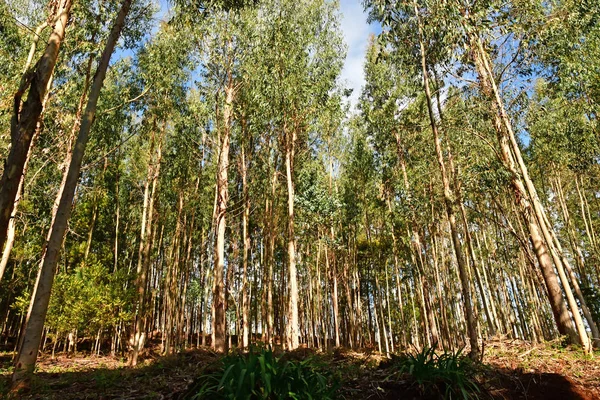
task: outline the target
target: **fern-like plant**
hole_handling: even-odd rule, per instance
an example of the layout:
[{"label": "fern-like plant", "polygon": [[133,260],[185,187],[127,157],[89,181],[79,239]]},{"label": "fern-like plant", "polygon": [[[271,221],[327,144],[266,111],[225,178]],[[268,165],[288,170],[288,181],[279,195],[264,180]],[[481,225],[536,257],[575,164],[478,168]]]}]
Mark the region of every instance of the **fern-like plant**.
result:
[{"label": "fern-like plant", "polygon": [[450,352],[437,353],[434,348],[425,348],[418,352],[404,355],[395,359],[392,366],[393,372],[388,379],[395,379],[401,376],[409,376],[415,386],[416,384],[424,396],[433,396],[448,399],[457,399],[470,400],[479,398],[481,391],[480,386],[475,377],[477,370],[472,360],[465,356],[459,351],[454,353]]},{"label": "fern-like plant", "polygon": [[221,365],[214,372],[201,376],[183,398],[194,400],[212,399],[259,400],[290,399],[294,400],[315,399],[321,399],[325,400],[334,399],[338,386],[337,380],[313,358],[308,358],[302,361],[287,361],[275,356],[270,349],[262,349],[258,352],[251,351],[247,354],[231,355],[223,359]]}]

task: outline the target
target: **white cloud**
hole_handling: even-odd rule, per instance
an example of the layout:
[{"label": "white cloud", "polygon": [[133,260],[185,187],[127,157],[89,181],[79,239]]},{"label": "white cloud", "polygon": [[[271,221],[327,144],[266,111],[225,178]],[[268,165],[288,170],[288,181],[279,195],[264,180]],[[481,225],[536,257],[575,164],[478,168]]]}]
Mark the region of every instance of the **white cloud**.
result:
[{"label": "white cloud", "polygon": [[[347,55],[341,75],[341,79],[344,86],[354,89],[349,101],[353,110],[356,107],[361,90],[365,82],[363,69],[366,51],[370,34],[379,32],[379,26],[367,23],[367,14],[364,10],[361,0],[340,0],[340,9],[342,14],[341,25],[344,40],[347,46]],[[160,9],[155,18],[157,20],[163,19],[171,9],[168,0],[156,0],[160,6]]]},{"label": "white cloud", "polygon": [[350,101],[353,109],[356,105],[362,88],[365,82],[363,69],[366,50],[367,50],[369,35],[376,32],[376,27],[367,23],[367,13],[365,12],[360,0],[340,0],[340,7],[342,14],[341,27],[346,44],[348,48],[348,52],[341,75],[341,79],[345,85],[353,89],[353,91]]}]

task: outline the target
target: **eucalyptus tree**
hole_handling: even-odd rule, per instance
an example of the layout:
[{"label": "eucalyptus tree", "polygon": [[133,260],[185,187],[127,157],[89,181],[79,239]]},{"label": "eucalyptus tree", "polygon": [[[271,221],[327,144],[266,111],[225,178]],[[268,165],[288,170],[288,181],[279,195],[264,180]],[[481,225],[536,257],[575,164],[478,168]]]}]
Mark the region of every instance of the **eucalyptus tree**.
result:
[{"label": "eucalyptus tree", "polygon": [[[110,59],[115,48],[126,18],[131,6],[131,0],[124,0],[118,13],[102,54],[95,74],[90,93],[69,169],[64,191],[57,212],[57,217],[54,222],[39,273],[29,310],[23,337],[23,342],[19,351],[13,376],[13,386],[18,387],[26,382],[33,372],[37,355],[49,302],[54,274],[61,246],[63,242],[67,224],[71,211],[73,199],[92,123],[95,116],[97,103],[104,80]],[[68,11],[68,8],[61,12]]]},{"label": "eucalyptus tree", "polygon": [[[533,248],[523,250],[526,254],[532,250],[545,282],[548,298],[560,333],[569,335],[571,340],[580,342],[585,348],[589,348],[585,327],[579,313],[581,308],[591,329],[595,332],[595,323],[578,288],[577,277],[569,272],[573,269],[553,224],[546,212],[528,168],[518,137],[526,129],[526,122],[521,118],[523,99],[527,96],[526,92],[518,93],[518,87],[529,79],[533,71],[541,65],[542,74],[550,76],[556,71],[573,71],[572,58],[554,57],[547,51],[552,45],[563,46],[578,36],[585,36],[589,52],[594,55],[595,30],[590,28],[589,22],[594,19],[594,10],[580,22],[558,23],[551,16],[568,5],[562,2],[543,5],[536,2],[513,2],[501,5],[495,2],[476,3],[465,5],[449,3],[442,6],[427,2],[413,2],[412,7],[384,1],[370,3],[373,16],[382,20],[389,28],[383,36],[389,37],[395,34],[394,27],[414,25],[415,30],[404,30],[396,46],[414,54],[421,54],[421,60],[431,60],[421,68],[424,76],[429,75],[434,83],[447,82],[461,89],[462,96],[476,98],[493,111],[488,114],[496,139],[493,148],[502,167],[511,177],[502,184],[513,194],[519,219],[523,219]],[[469,257],[474,264],[475,258],[474,247],[462,201],[458,198],[465,231]],[[487,138],[488,128],[480,124],[486,132],[472,132],[486,143],[492,143]],[[416,31],[422,40],[406,40]],[[443,109],[438,105],[440,123],[443,128]],[[482,299],[488,321],[490,311]],[[586,85],[584,91],[593,91],[593,85]],[[560,39],[555,36],[558,31],[564,32]],[[508,80],[515,75],[522,81]],[[462,194],[456,183],[456,195]],[[472,91],[472,84],[476,84],[478,90]],[[438,26],[444,26],[444,34],[439,30]],[[440,73],[444,73],[441,82],[438,77]],[[473,264],[477,278],[478,267]],[[563,75],[565,84],[570,80]],[[452,158],[448,160],[452,171]],[[593,103],[588,101],[588,111]],[[473,76],[479,80],[474,83]]]},{"label": "eucalyptus tree", "polygon": [[[241,22],[248,31],[247,35],[253,39],[252,43],[248,42],[247,56],[243,55],[240,62],[239,82],[241,94],[249,108],[239,110],[239,125],[244,135],[242,140],[248,140],[243,131],[245,126],[269,136],[265,143],[278,143],[284,161],[287,195],[287,283],[289,290],[286,328],[287,348],[297,348],[299,338],[296,234],[294,228],[294,161],[298,151],[304,151],[309,132],[319,112],[320,101],[327,98],[328,91],[332,88],[341,67],[340,51],[341,40],[335,30],[338,22],[334,4],[318,1],[307,1],[299,3],[285,2],[281,3],[269,2],[262,3],[256,12],[258,16],[256,22]],[[277,179],[277,173],[273,171],[273,184]],[[267,144],[266,149],[275,147]],[[239,38],[239,44],[245,43]],[[271,199],[271,208],[275,199]]]},{"label": "eucalyptus tree", "polygon": [[[575,299],[565,270],[569,268],[567,260],[562,256],[559,243],[553,228],[547,221],[547,217],[536,188],[531,178],[518,143],[513,122],[508,114],[508,110],[499,87],[494,65],[494,55],[489,49],[491,29],[488,29],[480,22],[493,12],[493,4],[488,5],[477,5],[462,12],[461,24],[465,31],[465,42],[469,49],[479,80],[481,92],[493,106],[494,127],[497,133],[497,139],[502,161],[513,177],[511,183],[516,193],[515,200],[518,204],[522,216],[527,223],[531,241],[546,283],[555,319],[560,332],[571,336],[571,340],[578,341],[584,348],[586,352],[590,351],[590,343],[580,313],[580,308]],[[511,11],[516,12],[522,11],[519,4],[515,4]],[[562,289],[559,285],[554,269],[558,272]],[[567,305],[572,310],[569,316]],[[563,292],[567,301],[563,300]]]},{"label": "eucalyptus tree", "polygon": [[355,274],[357,318],[360,323],[356,340],[359,346],[363,343],[372,343],[376,341],[380,349],[383,341],[375,339],[375,324],[371,315],[378,315],[372,312],[371,305],[377,305],[374,300],[371,277],[373,268],[374,239],[371,233],[371,217],[374,213],[373,207],[377,192],[377,174],[375,168],[375,156],[373,150],[368,144],[364,124],[357,118],[350,121],[348,129],[350,134],[348,149],[343,160],[343,167],[339,180],[341,195],[341,212],[340,219],[343,225],[350,228],[350,232],[346,233],[352,238]]},{"label": "eucalyptus tree", "polygon": [[[213,295],[212,346],[217,351],[223,352],[227,350],[226,337],[226,318],[227,302],[224,278],[225,264],[225,241],[226,223],[229,195],[229,179],[228,174],[235,98],[241,84],[238,70],[240,50],[243,46],[244,32],[240,30],[242,18],[247,17],[235,10],[212,14],[206,21],[209,31],[206,39],[207,57],[206,64],[210,70],[206,73],[207,82],[213,89],[217,98],[216,111],[214,122],[217,128],[217,140],[219,144],[215,193],[216,198],[215,202],[214,219],[216,234],[214,260],[215,265],[213,285]],[[228,271],[233,267],[229,264]]]},{"label": "eucalyptus tree", "polygon": [[[19,188],[25,164],[30,151],[31,143],[44,107],[44,100],[59,54],[69,20],[72,4],[71,0],[50,1],[49,13],[46,25],[52,25],[52,30],[45,49],[38,62],[30,69],[28,64],[14,96],[14,101],[11,119],[10,132],[11,148],[5,162],[2,177],[0,181],[0,247],[4,247],[10,220]],[[35,54],[35,46],[32,46],[31,54]],[[26,102],[21,100],[26,93]]]},{"label": "eucalyptus tree", "polygon": [[270,68],[275,78],[271,89],[265,94],[273,96],[276,126],[278,131],[281,150],[284,156],[287,196],[287,241],[289,302],[287,319],[286,344],[289,349],[297,349],[299,337],[297,266],[294,201],[295,195],[294,171],[296,153],[305,146],[306,135],[316,114],[319,110],[319,101],[323,99],[335,84],[335,80],[341,69],[341,41],[336,31],[339,22],[333,6],[329,3],[319,1],[287,2],[279,4],[279,9],[266,11],[266,22],[270,26],[267,44],[271,49],[269,60],[272,64]]},{"label": "eucalyptus tree", "polygon": [[[563,183],[551,184],[558,193],[563,222],[568,226],[563,236],[568,236],[576,266],[580,269],[581,284],[590,290],[591,271],[585,268],[585,252],[597,258],[597,247],[592,235],[594,229],[586,216],[584,178],[593,179],[596,174],[597,164],[594,160],[598,153],[597,135],[598,129],[598,79],[593,70],[600,61],[600,34],[596,23],[600,11],[596,5],[567,1],[558,1],[545,13],[540,13],[536,24],[519,24],[523,44],[532,49],[527,54],[527,66],[538,69],[541,77],[536,84],[533,98],[527,114],[527,124],[530,128],[532,161],[540,168],[544,165],[557,169],[555,178],[567,182],[566,177],[573,173],[576,184],[572,195],[575,200],[572,214],[567,211],[568,192],[563,192]],[[578,225],[585,234],[581,248],[575,238]],[[541,180],[541,184],[549,185],[545,176],[538,176],[532,167],[533,179]],[[552,204],[542,196],[542,200],[551,208]],[[564,15],[561,19],[551,18],[557,14]],[[577,292],[575,281],[573,289]]]},{"label": "eucalyptus tree", "polygon": [[[412,122],[415,112],[421,112],[421,102],[413,98],[418,84],[411,75],[405,75],[395,67],[394,58],[383,46],[374,39],[369,47],[365,69],[367,83],[362,94],[361,110],[378,156],[384,187],[387,212],[392,216],[390,230],[392,242],[392,253],[398,305],[400,309],[400,325],[409,321],[404,314],[404,304],[406,300],[402,295],[402,275],[408,276],[407,271],[403,274],[401,263],[403,257],[410,258],[415,269],[412,274],[418,278],[422,287],[429,287],[430,283],[426,277],[428,260],[424,251],[426,238],[421,235],[419,227],[428,222],[419,218],[417,199],[421,190],[412,186],[421,184],[415,177],[417,171],[411,174],[415,156],[417,139],[412,136],[419,135],[421,129]],[[428,298],[421,307],[430,315],[427,319],[431,335],[425,339],[433,344],[438,343],[439,337]],[[403,241],[410,241],[410,255],[404,255]],[[402,344],[406,345],[406,336],[402,334]],[[410,237],[405,238],[405,231]],[[429,153],[422,156],[429,157]]]},{"label": "eucalyptus tree", "polygon": [[[476,316],[473,307],[469,279],[469,272],[457,223],[456,187],[452,186],[449,168],[452,169],[442,148],[440,128],[440,124],[434,108],[434,99],[432,94],[431,71],[435,64],[443,64],[448,62],[448,54],[445,50],[446,45],[452,38],[442,32],[430,30],[430,25],[423,22],[424,10],[427,10],[428,4],[419,4],[416,0],[410,4],[388,4],[384,1],[370,3],[372,18],[376,18],[385,24],[388,29],[385,35],[395,48],[396,61],[406,68],[407,73],[420,73],[429,117],[430,128],[432,132],[437,163],[440,170],[443,188],[445,209],[450,226],[452,241],[459,271],[470,345],[472,357],[477,358],[479,351]],[[419,60],[419,69],[415,69],[414,60]],[[403,45],[408,40],[409,46]]]},{"label": "eucalyptus tree", "polygon": [[157,237],[157,223],[159,188],[164,169],[163,153],[177,121],[175,117],[185,110],[186,99],[185,90],[193,64],[189,52],[192,47],[191,41],[187,38],[187,30],[177,31],[173,25],[164,24],[160,27],[159,34],[142,49],[138,57],[138,71],[144,87],[142,130],[148,135],[148,141],[145,149],[146,175],[143,181],[143,200],[137,256],[136,283],[138,294],[135,313],[135,322],[131,335],[131,345],[130,364],[135,365],[140,351],[144,346],[146,335],[150,327],[150,322],[148,312],[150,307],[147,290],[155,243],[161,239]]}]

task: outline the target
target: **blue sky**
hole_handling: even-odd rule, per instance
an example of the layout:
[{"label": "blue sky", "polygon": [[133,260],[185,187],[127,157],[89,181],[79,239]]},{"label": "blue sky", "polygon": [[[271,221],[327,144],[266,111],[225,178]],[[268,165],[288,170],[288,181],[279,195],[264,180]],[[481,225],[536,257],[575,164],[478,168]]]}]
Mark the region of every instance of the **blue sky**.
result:
[{"label": "blue sky", "polygon": [[365,82],[363,70],[364,59],[368,43],[368,36],[379,31],[378,26],[367,24],[367,15],[364,11],[361,0],[341,0],[340,5],[342,16],[341,26],[346,44],[348,45],[347,55],[341,77],[348,87],[354,89],[351,99],[352,105],[356,105],[361,89]]},{"label": "blue sky", "polygon": [[[345,86],[353,89],[353,93],[350,100],[353,106],[356,105],[361,89],[364,84],[363,64],[368,42],[369,35],[379,31],[378,26],[367,24],[367,15],[364,11],[361,0],[340,0],[340,7],[342,15],[341,27],[347,47],[347,55],[341,77],[342,81]],[[167,13],[169,6],[167,0],[159,0],[161,9],[157,15],[157,19],[161,18]]]}]

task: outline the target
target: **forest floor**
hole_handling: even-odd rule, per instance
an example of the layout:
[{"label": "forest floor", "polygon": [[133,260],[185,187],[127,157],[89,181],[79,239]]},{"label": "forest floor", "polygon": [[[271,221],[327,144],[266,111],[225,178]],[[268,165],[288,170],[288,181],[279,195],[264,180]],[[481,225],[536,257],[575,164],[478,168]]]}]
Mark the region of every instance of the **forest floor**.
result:
[{"label": "forest floor", "polygon": [[[207,349],[197,349],[166,357],[149,355],[138,367],[128,369],[125,360],[106,356],[94,357],[80,355],[72,357],[59,356],[54,359],[46,355],[39,360],[36,374],[29,392],[19,395],[18,399],[55,399],[59,400],[108,399],[181,399],[196,377],[216,366],[221,356]],[[483,389],[480,395],[481,399],[520,399],[535,400],[600,399],[600,351],[593,356],[585,356],[580,350],[561,347],[549,343],[535,344],[513,340],[493,340],[485,343],[483,361],[478,379]],[[339,393],[341,399],[417,399],[422,398],[418,389],[407,380],[391,380],[385,357],[371,350],[357,351],[335,349],[324,354],[308,349],[299,349],[288,356],[295,358],[315,357],[341,376],[341,386]],[[12,353],[0,353],[0,398],[7,398]]]}]

